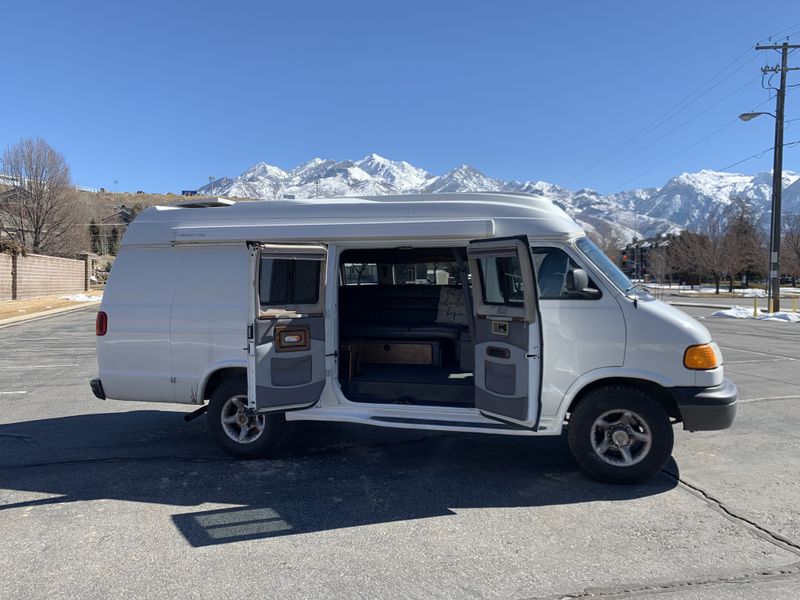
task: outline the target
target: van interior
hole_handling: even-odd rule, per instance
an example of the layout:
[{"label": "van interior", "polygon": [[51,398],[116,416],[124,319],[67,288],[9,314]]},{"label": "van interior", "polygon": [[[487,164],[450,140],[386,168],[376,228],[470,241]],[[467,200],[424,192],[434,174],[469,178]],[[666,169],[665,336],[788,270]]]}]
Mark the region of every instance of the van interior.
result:
[{"label": "van interior", "polygon": [[470,322],[472,314],[466,248],[396,248],[392,249],[353,249],[342,252],[339,267],[339,380],[345,395],[352,401],[358,402],[466,407],[474,406],[473,360],[474,354]]}]

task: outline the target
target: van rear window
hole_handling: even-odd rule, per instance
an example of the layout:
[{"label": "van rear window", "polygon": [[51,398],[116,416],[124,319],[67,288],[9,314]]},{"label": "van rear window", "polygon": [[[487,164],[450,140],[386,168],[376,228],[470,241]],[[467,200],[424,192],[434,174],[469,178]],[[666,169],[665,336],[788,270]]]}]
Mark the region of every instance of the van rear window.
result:
[{"label": "van rear window", "polygon": [[322,261],[313,260],[281,259],[267,258],[261,258],[259,281],[260,301],[261,307],[295,305],[310,305],[317,304],[319,300],[320,272]]}]

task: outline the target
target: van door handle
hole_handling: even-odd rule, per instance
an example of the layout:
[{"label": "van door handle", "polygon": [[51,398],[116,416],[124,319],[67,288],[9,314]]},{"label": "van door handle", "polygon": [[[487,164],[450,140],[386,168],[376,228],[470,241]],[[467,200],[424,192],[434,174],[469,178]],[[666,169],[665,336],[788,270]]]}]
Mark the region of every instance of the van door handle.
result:
[{"label": "van door handle", "polygon": [[489,346],[486,350],[487,356],[494,358],[506,359],[510,359],[510,350],[506,348],[497,347],[493,346]]}]

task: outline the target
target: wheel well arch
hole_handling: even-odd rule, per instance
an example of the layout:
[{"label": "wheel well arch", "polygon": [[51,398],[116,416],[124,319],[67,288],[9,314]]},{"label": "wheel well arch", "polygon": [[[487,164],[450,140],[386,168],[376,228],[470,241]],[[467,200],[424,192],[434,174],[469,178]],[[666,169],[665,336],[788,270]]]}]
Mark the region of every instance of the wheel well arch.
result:
[{"label": "wheel well arch", "polygon": [[218,386],[227,379],[236,376],[246,376],[247,372],[246,367],[223,367],[212,372],[201,386],[199,398],[203,400],[208,400]]},{"label": "wheel well arch", "polygon": [[636,388],[654,397],[665,410],[669,416],[679,422],[683,420],[679,408],[672,395],[662,386],[657,383],[643,379],[624,377],[614,377],[612,378],[605,378],[593,381],[585,385],[575,396],[572,400],[568,408],[567,413],[571,413],[578,404],[590,393],[599,388],[617,385],[623,385]]}]

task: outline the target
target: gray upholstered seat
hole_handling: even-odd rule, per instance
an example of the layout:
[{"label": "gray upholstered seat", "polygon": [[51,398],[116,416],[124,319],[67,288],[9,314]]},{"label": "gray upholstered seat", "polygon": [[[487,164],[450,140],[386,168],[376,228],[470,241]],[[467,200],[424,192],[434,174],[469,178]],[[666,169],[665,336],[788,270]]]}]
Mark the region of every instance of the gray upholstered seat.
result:
[{"label": "gray upholstered seat", "polygon": [[423,285],[393,285],[381,286],[369,285],[367,286],[342,286],[339,293],[340,321],[341,336],[345,339],[365,338],[370,339],[447,339],[457,343],[467,326],[437,322],[439,307],[440,295],[447,286]]}]

